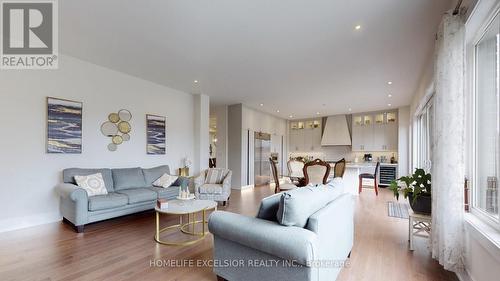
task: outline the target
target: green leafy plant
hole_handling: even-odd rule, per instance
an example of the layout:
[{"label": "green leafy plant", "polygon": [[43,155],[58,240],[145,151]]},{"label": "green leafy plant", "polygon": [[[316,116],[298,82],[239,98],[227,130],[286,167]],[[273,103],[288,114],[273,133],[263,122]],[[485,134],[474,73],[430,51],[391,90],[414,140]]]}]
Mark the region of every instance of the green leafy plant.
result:
[{"label": "green leafy plant", "polygon": [[422,169],[417,168],[413,174],[414,175],[404,176],[391,182],[389,189],[392,190],[397,200],[399,199],[400,192],[404,193],[403,194],[404,198],[408,197],[409,193],[413,193],[413,203],[415,203],[418,197],[423,196],[431,196],[431,174],[426,172]]}]

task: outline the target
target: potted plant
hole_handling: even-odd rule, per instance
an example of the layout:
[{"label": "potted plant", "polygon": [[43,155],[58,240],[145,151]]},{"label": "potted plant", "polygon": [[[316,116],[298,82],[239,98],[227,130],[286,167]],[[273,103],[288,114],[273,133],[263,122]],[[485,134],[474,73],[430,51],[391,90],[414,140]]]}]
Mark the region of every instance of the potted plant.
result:
[{"label": "potted plant", "polygon": [[431,174],[426,172],[422,169],[416,169],[413,175],[407,176],[402,177],[397,180],[393,180],[390,185],[390,189],[394,192],[394,196],[399,199],[400,190],[401,192],[402,190],[404,198],[408,198],[411,207],[414,212],[418,213],[431,214]]}]

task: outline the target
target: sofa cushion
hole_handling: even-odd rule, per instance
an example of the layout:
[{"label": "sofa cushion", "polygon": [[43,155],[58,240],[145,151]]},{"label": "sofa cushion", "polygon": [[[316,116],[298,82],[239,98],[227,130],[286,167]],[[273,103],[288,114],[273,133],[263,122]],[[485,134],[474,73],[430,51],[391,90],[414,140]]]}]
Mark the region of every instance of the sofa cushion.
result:
[{"label": "sofa cushion", "polygon": [[168,165],[163,165],[161,166],[155,167],[147,169],[142,169],[142,170],[146,184],[144,185],[147,187],[151,187],[153,182],[159,178],[164,174],[170,174],[170,170]]},{"label": "sofa cushion", "polygon": [[223,188],[221,184],[203,184],[203,185],[199,187],[199,193],[206,194],[222,194],[223,190]]},{"label": "sofa cushion", "polygon": [[93,174],[100,173],[102,174],[105,185],[106,188],[108,192],[113,192],[114,190],[113,178],[112,176],[111,169],[89,169],[73,168],[63,169],[63,182],[66,183],[76,184],[76,182],[74,178],[74,176],[85,176]]},{"label": "sofa cushion", "polygon": [[141,168],[124,168],[122,169],[112,169],[112,171],[114,186],[115,191],[126,189],[135,188],[141,188],[146,186],[145,179]]},{"label": "sofa cushion", "polygon": [[88,196],[104,195],[108,193],[101,173],[95,173],[97,174],[93,174],[84,176],[80,176],[78,175],[74,176],[76,182],[79,187],[84,189],[87,192]]},{"label": "sofa cushion", "polygon": [[317,186],[308,186],[299,188],[285,192],[281,195],[279,206],[277,214],[277,219],[280,224],[287,226],[292,226],[305,227],[310,216],[343,193],[343,188],[337,188],[327,185],[319,185]]},{"label": "sofa cushion", "polygon": [[128,198],[128,204],[140,203],[141,202],[152,201],[156,200],[158,196],[157,193],[147,188],[138,188],[134,189],[130,189],[120,190],[116,192],[127,196]]},{"label": "sofa cushion", "polygon": [[163,174],[162,176],[155,181],[153,182],[153,186],[158,187],[162,187],[166,188],[171,186],[172,185],[177,181],[178,177],[179,176],[175,176],[167,174]]},{"label": "sofa cushion", "polygon": [[114,208],[122,206],[127,205],[128,201],[128,199],[126,195],[125,195],[112,192],[105,195],[99,195],[93,196],[88,198],[88,210],[90,211],[94,211]]},{"label": "sofa cushion", "polygon": [[260,206],[256,217],[262,219],[273,221],[277,221],[277,217],[276,215],[278,211],[280,201],[282,193],[278,193],[273,195],[266,197],[261,200]]},{"label": "sofa cushion", "polygon": [[179,187],[177,186],[171,186],[166,188],[154,187],[148,187],[147,189],[151,190],[157,193],[157,197],[160,199],[172,199],[176,198],[179,194]]}]

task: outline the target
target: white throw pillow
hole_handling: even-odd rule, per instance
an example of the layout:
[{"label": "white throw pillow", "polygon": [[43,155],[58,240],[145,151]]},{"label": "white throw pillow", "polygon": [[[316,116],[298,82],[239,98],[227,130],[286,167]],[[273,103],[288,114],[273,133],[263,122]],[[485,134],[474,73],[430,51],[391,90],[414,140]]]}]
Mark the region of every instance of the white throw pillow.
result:
[{"label": "white throw pillow", "polygon": [[170,175],[166,173],[152,183],[153,186],[166,188],[172,185],[178,178],[178,176],[176,176]]},{"label": "white throw pillow", "polygon": [[88,196],[103,195],[109,194],[108,193],[103,179],[103,177],[101,173],[95,173],[97,174],[93,174],[85,176],[74,176],[74,178],[78,186],[82,188],[87,192]]}]

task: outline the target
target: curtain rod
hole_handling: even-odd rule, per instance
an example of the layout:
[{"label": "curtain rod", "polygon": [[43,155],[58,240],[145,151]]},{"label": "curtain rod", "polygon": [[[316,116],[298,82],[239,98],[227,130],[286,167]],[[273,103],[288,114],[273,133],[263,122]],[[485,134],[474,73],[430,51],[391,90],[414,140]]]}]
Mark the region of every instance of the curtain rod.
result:
[{"label": "curtain rod", "polygon": [[458,0],[457,4],[453,12],[453,15],[455,15],[459,14],[460,7],[462,3],[462,0]]}]

